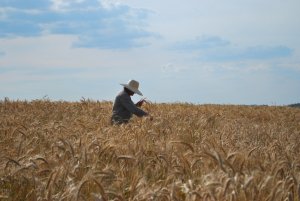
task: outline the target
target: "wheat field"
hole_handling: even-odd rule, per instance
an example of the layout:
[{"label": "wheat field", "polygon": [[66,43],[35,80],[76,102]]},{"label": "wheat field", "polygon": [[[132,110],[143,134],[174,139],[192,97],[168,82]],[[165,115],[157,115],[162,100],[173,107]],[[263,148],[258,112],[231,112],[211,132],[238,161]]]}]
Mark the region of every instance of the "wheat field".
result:
[{"label": "wheat field", "polygon": [[296,108],[269,106],[200,105],[181,103],[164,104],[150,103],[144,105],[143,109],[150,112],[154,119],[134,117],[129,124],[118,126],[110,126],[112,102],[87,100],[83,99],[78,102],[51,101],[47,100],[23,101],[12,101],[5,99],[0,104],[0,200],[7,201],[36,200],[41,201],[72,200],[105,201],[112,200],[141,201],[152,200],[195,201],[199,200],[216,201],[280,201],[300,201],[300,110]]}]

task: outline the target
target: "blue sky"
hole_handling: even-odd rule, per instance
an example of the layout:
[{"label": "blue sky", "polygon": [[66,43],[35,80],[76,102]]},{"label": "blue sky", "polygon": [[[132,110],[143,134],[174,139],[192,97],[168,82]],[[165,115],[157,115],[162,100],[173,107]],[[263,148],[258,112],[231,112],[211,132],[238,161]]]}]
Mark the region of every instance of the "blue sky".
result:
[{"label": "blue sky", "polygon": [[[0,99],[7,97],[11,99],[28,100],[47,98],[54,100],[79,101],[82,97],[97,100],[112,100],[121,88],[120,83],[126,83],[130,78],[140,81],[140,89],[147,98],[154,102],[177,102],[225,104],[257,104],[282,105],[300,102],[300,25],[300,0],[263,0],[246,0],[242,2],[238,0],[190,0],[186,1],[172,0],[158,1],[145,0],[0,0]],[[139,96],[135,95],[132,99],[139,100]]]}]

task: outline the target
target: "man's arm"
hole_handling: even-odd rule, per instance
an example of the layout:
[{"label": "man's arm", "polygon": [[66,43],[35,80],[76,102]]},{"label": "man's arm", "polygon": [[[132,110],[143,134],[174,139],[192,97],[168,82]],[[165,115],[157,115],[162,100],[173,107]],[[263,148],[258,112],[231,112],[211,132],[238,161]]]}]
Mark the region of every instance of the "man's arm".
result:
[{"label": "man's arm", "polygon": [[129,111],[134,114],[140,117],[145,116],[149,115],[147,114],[149,113],[147,113],[141,109],[136,106],[132,101],[130,98],[131,97],[124,96],[121,98],[121,102],[124,107]]}]

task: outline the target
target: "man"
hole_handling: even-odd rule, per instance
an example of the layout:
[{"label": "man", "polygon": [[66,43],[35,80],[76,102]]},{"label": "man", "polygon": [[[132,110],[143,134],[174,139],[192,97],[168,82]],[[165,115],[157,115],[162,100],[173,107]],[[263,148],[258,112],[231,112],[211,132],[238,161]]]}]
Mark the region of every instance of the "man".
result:
[{"label": "man", "polygon": [[138,82],[134,80],[130,80],[127,84],[120,84],[125,87],[124,88],[116,97],[113,106],[113,108],[111,120],[112,124],[117,124],[128,123],[133,114],[139,117],[148,116],[149,114],[138,107],[141,107],[145,100],[141,100],[135,104],[132,102],[131,98],[135,93],[142,96],[142,94],[139,90],[139,82]]}]

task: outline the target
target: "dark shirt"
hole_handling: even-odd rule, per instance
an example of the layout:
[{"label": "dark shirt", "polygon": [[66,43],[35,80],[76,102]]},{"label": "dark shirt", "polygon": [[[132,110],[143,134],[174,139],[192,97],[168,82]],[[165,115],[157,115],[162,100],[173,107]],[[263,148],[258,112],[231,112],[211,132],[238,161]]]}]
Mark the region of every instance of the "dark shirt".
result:
[{"label": "dark shirt", "polygon": [[127,93],[123,90],[116,96],[113,106],[112,123],[120,124],[123,123],[127,123],[132,116],[134,114],[140,117],[148,115],[149,114],[145,112],[141,109],[136,106],[131,99],[129,94]]}]

